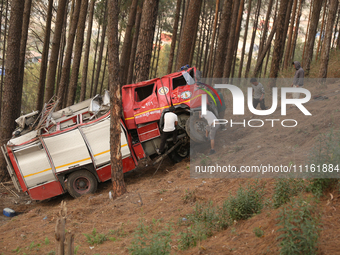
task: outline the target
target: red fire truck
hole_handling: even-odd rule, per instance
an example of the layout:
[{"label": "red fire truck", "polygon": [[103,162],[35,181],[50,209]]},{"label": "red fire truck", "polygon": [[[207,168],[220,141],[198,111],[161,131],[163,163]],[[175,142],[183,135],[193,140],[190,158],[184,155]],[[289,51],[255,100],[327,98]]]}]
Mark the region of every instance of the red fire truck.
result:
[{"label": "red fire truck", "polygon": [[[14,132],[14,137],[5,145],[1,147],[4,156],[7,162],[8,171],[16,188],[25,192],[34,200],[44,200],[68,192],[75,198],[96,191],[98,182],[103,182],[111,179],[110,156],[110,127],[109,96],[107,90],[103,96],[98,95],[92,98],[58,111],[54,111],[57,101],[50,101],[39,116],[37,112],[22,116],[16,120],[20,127]],[[127,172],[136,168],[139,161],[148,157],[152,159],[158,156],[155,150],[159,148],[162,126],[162,116],[172,104],[176,108],[178,120],[180,143],[172,144],[172,138],[168,140],[168,155],[175,161],[179,161],[189,155],[190,138],[198,143],[204,141],[203,121],[191,112],[200,108],[201,100],[201,95],[206,93],[207,89],[206,85],[197,83],[195,67],[186,70],[135,84],[122,86],[123,116],[121,120],[121,150],[123,161],[123,173]]]}]

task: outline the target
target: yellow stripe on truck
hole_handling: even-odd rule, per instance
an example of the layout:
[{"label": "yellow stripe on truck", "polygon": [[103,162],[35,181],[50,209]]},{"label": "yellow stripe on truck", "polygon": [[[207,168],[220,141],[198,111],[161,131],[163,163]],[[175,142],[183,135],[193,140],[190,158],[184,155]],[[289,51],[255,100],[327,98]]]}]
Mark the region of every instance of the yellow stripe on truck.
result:
[{"label": "yellow stripe on truck", "polygon": [[[148,112],[162,109],[171,107],[169,106],[170,105],[158,108],[154,108],[141,113],[135,114],[133,117],[125,118],[125,120],[129,120],[133,119],[137,116]],[[200,94],[192,98],[185,101],[184,101],[177,103],[173,104],[174,106],[177,105],[184,103],[186,103],[202,95],[203,94]]]},{"label": "yellow stripe on truck", "polygon": [[[73,162],[66,164],[56,167],[56,169],[57,169],[67,166],[75,164],[81,162],[91,159],[90,157],[88,158],[87,158]],[[31,176],[46,172],[47,171],[53,170],[51,169],[53,168],[49,168],[35,173],[29,174],[24,176],[24,178],[31,177]],[[94,155],[94,157],[104,154],[108,152],[110,152],[110,150],[106,150],[108,151],[104,151],[100,153]],[[125,144],[121,146],[121,148],[126,146],[129,144]]]}]

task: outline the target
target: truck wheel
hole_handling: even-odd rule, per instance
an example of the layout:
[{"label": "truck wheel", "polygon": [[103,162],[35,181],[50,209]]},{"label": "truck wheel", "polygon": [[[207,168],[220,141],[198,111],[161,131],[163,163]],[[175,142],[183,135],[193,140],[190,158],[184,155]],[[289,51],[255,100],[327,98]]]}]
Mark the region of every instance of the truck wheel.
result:
[{"label": "truck wheel", "polygon": [[205,137],[205,132],[206,134],[205,128],[207,124],[206,120],[202,118],[199,118],[198,114],[195,114],[190,116],[186,123],[186,131],[189,136],[191,140],[197,143],[203,143],[207,141]]},{"label": "truck wheel", "polygon": [[97,187],[97,181],[95,177],[91,172],[85,170],[82,170],[74,172],[68,176],[67,185],[67,189],[70,195],[76,198],[86,194],[93,193],[96,191]]},{"label": "truck wheel", "polygon": [[169,154],[170,159],[175,163],[178,163],[182,161],[182,160],[190,155],[190,144],[188,143],[180,146]]}]

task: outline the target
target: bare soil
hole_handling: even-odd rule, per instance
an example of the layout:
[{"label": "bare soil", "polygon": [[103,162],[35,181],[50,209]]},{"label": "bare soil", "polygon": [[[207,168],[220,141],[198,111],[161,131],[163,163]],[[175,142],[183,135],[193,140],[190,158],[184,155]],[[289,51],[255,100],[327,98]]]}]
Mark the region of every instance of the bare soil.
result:
[{"label": "bare soil", "polygon": [[[278,254],[280,249],[277,228],[279,209],[265,207],[261,213],[247,220],[236,222],[227,229],[216,233],[211,237],[201,242],[198,246],[185,251],[178,249],[178,233],[184,229],[177,224],[178,220],[193,212],[194,203],[212,201],[219,206],[230,194],[234,195],[239,188],[254,180],[242,178],[227,179],[205,178],[190,178],[190,160],[186,159],[175,165],[166,158],[156,173],[157,165],[135,170],[125,175],[128,192],[123,196],[113,200],[109,200],[110,182],[100,184],[97,193],[76,199],[66,194],[47,201],[30,201],[29,197],[20,192],[18,199],[6,189],[0,185],[0,211],[7,207],[14,209],[19,215],[11,218],[0,215],[0,254],[47,254],[55,249],[54,231],[61,201],[66,201],[68,212],[66,229],[75,233],[75,246],[78,250],[77,254],[128,254],[134,236],[134,232],[140,221],[147,225],[154,219],[162,219],[162,225],[172,222],[173,233],[171,254]],[[305,105],[313,116],[304,116],[299,109],[292,107],[288,109],[286,118],[298,119],[298,126],[294,128],[284,128],[280,125],[265,125],[261,129],[237,127],[230,128],[217,134],[216,145],[216,154],[209,157],[212,161],[218,159],[225,164],[246,165],[270,164],[275,165],[294,163],[298,165],[307,163],[310,151],[318,135],[332,130],[339,130],[340,122],[340,84],[332,84],[321,90],[317,87],[308,88],[314,96],[321,93],[329,99],[319,100],[313,99]],[[322,229],[319,237],[318,254],[340,254],[338,243],[340,224],[340,195],[336,189],[326,193],[317,206],[321,216]],[[109,234],[110,230],[116,233],[108,235],[117,239],[108,240],[100,244],[89,245],[84,234],[90,234],[95,227],[98,234]],[[265,184],[266,198],[272,198],[275,179],[260,179],[260,183]],[[200,162],[200,155],[209,153],[209,145],[204,150],[197,151],[192,156],[193,162]],[[263,238],[256,237],[253,231],[258,226],[265,232]],[[278,109],[271,118],[283,119]],[[242,119],[255,118],[248,112]],[[15,191],[11,183],[5,183],[5,186]],[[188,198],[188,192],[194,191],[194,196]],[[226,116],[231,116],[231,110],[227,110]],[[231,101],[228,101],[228,109],[232,108]],[[255,117],[260,120],[266,117]]]}]

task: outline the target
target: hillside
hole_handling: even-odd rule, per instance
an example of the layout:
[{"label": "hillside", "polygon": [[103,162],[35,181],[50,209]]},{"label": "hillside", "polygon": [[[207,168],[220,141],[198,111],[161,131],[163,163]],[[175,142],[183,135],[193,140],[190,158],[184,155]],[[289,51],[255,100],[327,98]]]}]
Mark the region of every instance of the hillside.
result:
[{"label": "hillside", "polygon": [[[21,214],[11,219],[0,215],[0,254],[52,254],[55,249],[54,229],[61,201],[66,201],[68,210],[66,229],[75,232],[75,246],[78,254],[128,254],[137,226],[142,222],[146,227],[155,220],[160,220],[154,227],[156,233],[166,229],[168,222],[171,226],[171,254],[278,254],[279,247],[277,219],[281,208],[274,209],[271,202],[275,184],[275,179],[259,179],[259,185],[264,187],[264,207],[260,213],[246,220],[234,221],[226,230],[214,231],[212,236],[198,243],[196,247],[185,250],[178,249],[179,233],[188,231],[183,222],[187,221],[188,215],[193,213],[195,204],[213,201],[214,205],[222,205],[223,201],[236,194],[240,186],[245,188],[248,183],[254,183],[254,179],[235,178],[211,179],[190,178],[190,160],[187,159],[175,165],[168,160],[164,161],[156,173],[157,165],[139,169],[125,175],[128,193],[115,200],[109,200],[110,182],[100,184],[96,194],[74,199],[67,194],[48,201],[27,203],[28,197],[20,193],[20,199],[15,198],[0,186],[0,210],[8,206]],[[340,126],[340,111],[339,107],[340,83],[335,83],[321,88],[317,85],[308,88],[313,96],[320,95],[328,98],[313,99],[305,105],[313,116],[304,116],[297,108],[291,107],[287,110],[288,117],[300,120],[296,128],[285,128],[280,125],[275,126],[265,125],[259,130],[255,128],[232,127],[218,133],[216,141],[216,154],[206,157],[209,148],[195,150],[191,158],[192,163],[199,164],[204,156],[210,162],[217,160],[225,164],[248,165],[270,164],[275,165],[304,164],[308,163],[310,152],[316,142],[318,135],[334,130],[338,131]],[[315,206],[320,214],[321,229],[317,254],[340,254],[337,242],[340,225],[340,194],[338,188],[326,193]],[[100,244],[89,244],[84,234],[90,234],[95,227],[97,234],[106,234],[109,239]],[[231,101],[228,100],[226,116],[231,116]],[[272,116],[272,118],[282,119],[279,108]],[[263,235],[259,238],[253,232],[256,228],[262,230]],[[255,118],[247,111],[243,119]],[[303,193],[304,198],[311,197],[311,193]],[[8,182],[7,187],[14,189]],[[255,117],[260,120],[267,117]]]}]

